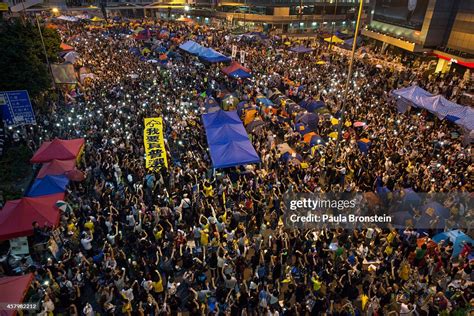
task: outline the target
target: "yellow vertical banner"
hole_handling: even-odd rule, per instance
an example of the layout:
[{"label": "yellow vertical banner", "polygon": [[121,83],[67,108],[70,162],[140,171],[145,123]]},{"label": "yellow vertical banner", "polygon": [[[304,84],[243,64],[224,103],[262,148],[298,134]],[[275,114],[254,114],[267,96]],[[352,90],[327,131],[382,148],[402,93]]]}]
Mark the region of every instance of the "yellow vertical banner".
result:
[{"label": "yellow vertical banner", "polygon": [[161,117],[156,118],[144,118],[144,144],[146,156],[146,168],[155,171],[159,170],[163,167],[168,168],[167,156],[164,142],[163,125],[163,121]]}]

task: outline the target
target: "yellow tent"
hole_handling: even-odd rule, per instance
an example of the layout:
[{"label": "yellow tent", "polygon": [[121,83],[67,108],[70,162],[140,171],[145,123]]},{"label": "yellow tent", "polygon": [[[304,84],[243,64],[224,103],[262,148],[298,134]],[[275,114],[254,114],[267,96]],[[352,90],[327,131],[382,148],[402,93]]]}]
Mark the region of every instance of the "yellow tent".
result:
[{"label": "yellow tent", "polygon": [[[338,37],[334,35],[331,37],[330,37],[323,39],[327,42],[331,43],[331,42],[335,44],[339,44],[344,43],[344,41]],[[332,37],[332,41],[331,39]]]}]

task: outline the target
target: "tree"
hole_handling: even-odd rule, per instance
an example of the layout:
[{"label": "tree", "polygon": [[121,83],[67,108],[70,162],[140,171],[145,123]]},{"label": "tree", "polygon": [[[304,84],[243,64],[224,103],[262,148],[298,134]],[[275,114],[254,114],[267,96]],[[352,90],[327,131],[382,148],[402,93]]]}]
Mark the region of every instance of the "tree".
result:
[{"label": "tree", "polygon": [[[28,90],[29,94],[34,98],[51,87],[52,82],[50,73],[47,67],[46,62],[39,32],[36,25],[28,21],[24,23],[17,19],[10,21],[6,21],[0,22],[0,91],[17,90]],[[60,49],[60,38],[58,33],[54,30],[42,28],[43,36],[48,57],[51,62],[57,61]]]}]

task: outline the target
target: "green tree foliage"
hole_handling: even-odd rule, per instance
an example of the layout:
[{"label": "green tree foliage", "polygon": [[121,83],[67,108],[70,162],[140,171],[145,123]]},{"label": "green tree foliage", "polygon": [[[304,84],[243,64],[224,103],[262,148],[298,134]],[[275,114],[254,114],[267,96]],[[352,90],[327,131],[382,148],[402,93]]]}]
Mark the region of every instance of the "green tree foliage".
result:
[{"label": "green tree foliage", "polygon": [[[28,90],[30,96],[35,97],[39,95],[45,90],[51,87],[52,83],[50,73],[47,67],[43,49],[39,32],[37,25],[30,22],[26,22],[16,19],[16,20],[0,22],[0,91],[17,90]],[[57,61],[60,50],[60,38],[58,33],[54,30],[42,28],[45,45],[50,62]]]}]

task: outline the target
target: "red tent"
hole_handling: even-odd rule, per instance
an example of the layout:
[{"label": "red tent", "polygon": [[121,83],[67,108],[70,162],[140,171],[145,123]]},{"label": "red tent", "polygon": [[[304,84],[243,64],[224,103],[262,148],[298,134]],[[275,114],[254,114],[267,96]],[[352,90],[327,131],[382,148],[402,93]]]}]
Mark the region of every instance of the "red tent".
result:
[{"label": "red tent", "polygon": [[32,163],[41,163],[48,162],[54,159],[65,160],[76,159],[80,152],[85,142],[83,138],[68,140],[64,140],[56,138],[51,142],[44,142],[41,146],[36,152],[30,161]]},{"label": "red tent", "polygon": [[56,227],[59,223],[60,213],[56,205],[57,200],[64,200],[65,194],[63,193],[58,193],[37,197],[24,197],[21,199],[8,201],[0,211],[0,240],[4,240],[31,235],[33,232],[32,222],[37,221],[41,228],[46,225]]},{"label": "red tent", "polygon": [[240,69],[248,73],[252,72],[248,68],[244,67],[235,61],[232,61],[230,65],[228,67],[222,68],[222,71],[227,75],[229,75],[235,71],[239,69]]},{"label": "red tent", "polygon": [[74,50],[74,47],[71,46],[64,43],[62,43],[61,42],[60,47],[62,50],[63,51],[69,51]]},{"label": "red tent", "polygon": [[38,174],[36,178],[40,179],[46,176],[47,175],[60,175],[65,174],[70,171],[75,169],[76,164],[76,160],[75,159],[65,160],[59,160],[55,159],[51,161],[44,164],[43,165]]},{"label": "red tent", "polygon": [[[9,276],[0,278],[0,301],[3,304],[7,303],[14,304],[19,304],[23,303],[24,298],[34,277],[33,273],[28,273],[30,274],[19,276]],[[12,316],[17,315],[17,311],[14,309],[4,309],[0,314],[0,315],[4,316]]]}]

